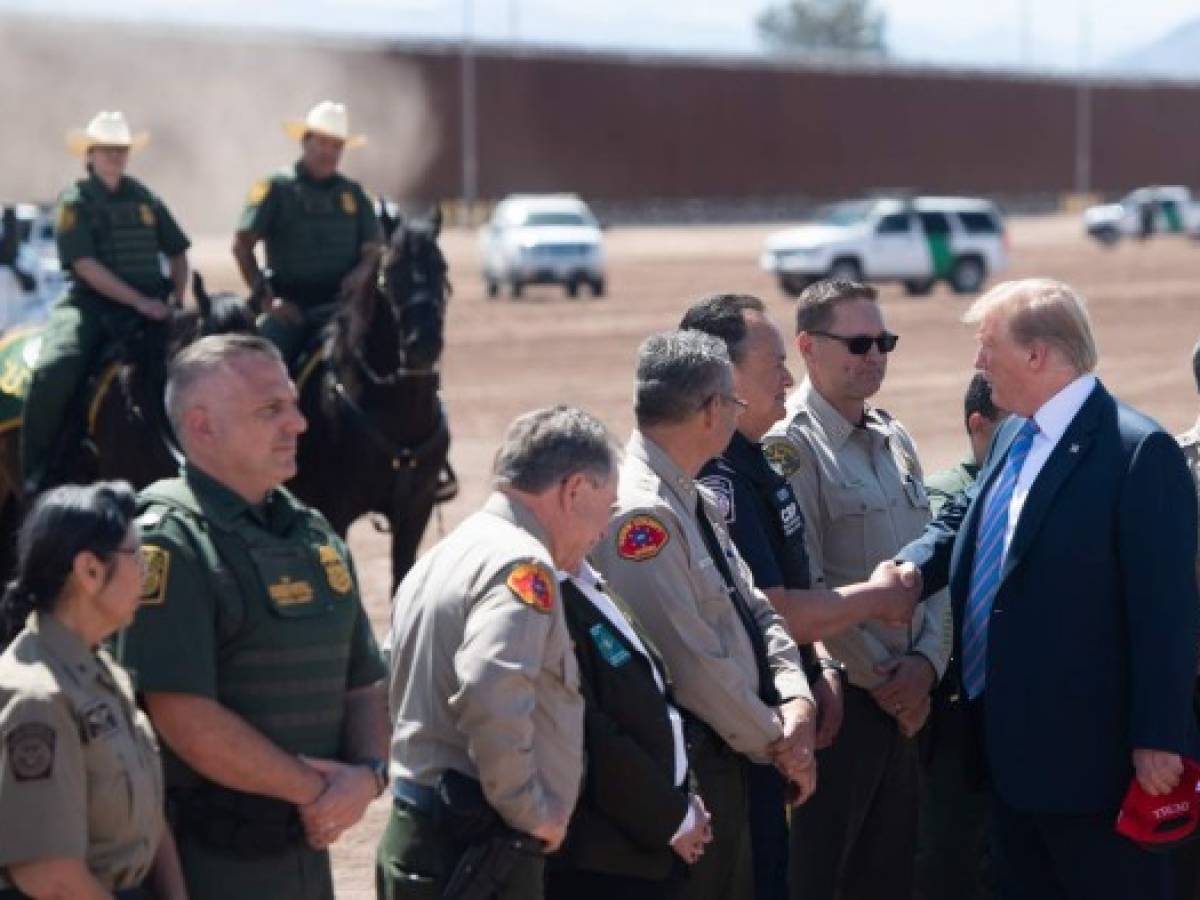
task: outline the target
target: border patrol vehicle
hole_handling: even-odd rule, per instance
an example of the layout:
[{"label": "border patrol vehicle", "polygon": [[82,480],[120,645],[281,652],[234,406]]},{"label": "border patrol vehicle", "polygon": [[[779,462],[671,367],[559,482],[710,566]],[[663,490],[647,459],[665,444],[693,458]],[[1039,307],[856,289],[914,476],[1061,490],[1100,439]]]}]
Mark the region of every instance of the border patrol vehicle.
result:
[{"label": "border patrol vehicle", "polygon": [[582,285],[587,284],[593,296],[602,296],[605,291],[605,261],[601,227],[587,205],[574,194],[554,195],[513,195],[498,203],[490,220],[482,229],[480,239],[484,283],[487,297],[496,298],[502,285],[507,285],[513,297],[519,297],[526,284],[556,284],[564,286],[568,296],[576,297]]},{"label": "border patrol vehicle", "polygon": [[64,277],[60,267],[55,241],[52,207],[24,203],[0,206],[0,331],[19,323],[37,321],[43,317],[49,305],[61,292],[64,286]]},{"label": "border patrol vehicle", "polygon": [[1007,266],[1007,240],[1003,220],[995,204],[985,199],[925,196],[899,199],[869,199],[839,202],[820,211],[815,222],[769,235],[760,262],[762,268],[777,277],[784,292],[797,297],[810,283],[827,278],[873,282],[900,281],[910,295],[927,295],[938,281],[945,281],[956,293],[969,294],[979,291],[989,276]]},{"label": "border patrol vehicle", "polygon": [[1108,246],[1114,245],[1123,238],[1134,237],[1144,240],[1156,234],[1186,234],[1200,239],[1200,204],[1193,200],[1191,190],[1182,186],[1150,186],[1134,190],[1116,203],[1090,207],[1084,211],[1084,222],[1087,233],[1102,244]]}]

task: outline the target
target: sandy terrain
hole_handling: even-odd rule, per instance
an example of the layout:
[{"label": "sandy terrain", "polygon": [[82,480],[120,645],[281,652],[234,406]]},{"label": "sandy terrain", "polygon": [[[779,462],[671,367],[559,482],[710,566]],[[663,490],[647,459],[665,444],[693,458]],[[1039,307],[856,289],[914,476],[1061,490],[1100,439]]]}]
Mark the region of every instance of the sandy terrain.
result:
[{"label": "sandy terrain", "polygon": [[[456,289],[450,307],[443,384],[453,432],[452,458],[462,481],[462,494],[431,524],[427,541],[453,526],[484,497],[489,458],[507,422],[520,411],[559,401],[583,405],[602,417],[622,439],[630,427],[631,372],[636,345],[651,332],[672,327],[689,301],[715,289],[757,292],[789,334],[792,307],[755,263],[768,227],[706,228],[616,228],[608,234],[610,297],[570,301],[558,289],[530,288],[522,300],[486,301],[482,295],[474,233],[450,231],[442,238]],[[1006,276],[1048,275],[1072,282],[1090,299],[1101,351],[1100,374],[1111,389],[1176,432],[1188,428],[1200,408],[1190,374],[1190,351],[1200,331],[1200,245],[1168,238],[1104,250],[1086,241],[1075,218],[1053,217],[1010,222],[1012,264]],[[942,288],[925,299],[907,299],[897,287],[886,287],[882,299],[889,328],[902,336],[879,403],[901,419],[916,436],[927,471],[950,464],[962,453],[961,394],[969,376],[974,350],[971,332],[957,322],[966,302]],[[384,799],[375,804],[366,820],[342,839],[335,853],[339,897],[356,900],[373,897],[372,857],[388,806]],[[360,522],[352,532],[351,545],[364,575],[372,618],[381,634],[389,605],[386,545],[370,526]],[[199,242],[193,258],[214,287],[236,287],[224,236]]]}]

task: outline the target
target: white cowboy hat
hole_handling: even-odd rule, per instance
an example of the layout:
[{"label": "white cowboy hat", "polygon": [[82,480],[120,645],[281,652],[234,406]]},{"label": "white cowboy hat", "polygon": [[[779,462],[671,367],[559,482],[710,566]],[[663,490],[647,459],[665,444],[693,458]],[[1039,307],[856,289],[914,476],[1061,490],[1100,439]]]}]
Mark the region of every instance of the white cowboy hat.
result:
[{"label": "white cowboy hat", "polygon": [[97,146],[107,146],[124,147],[137,152],[149,142],[149,134],[145,132],[132,134],[124,114],[119,111],[101,111],[95,115],[83,130],[73,129],[66,136],[67,145],[71,152],[80,157],[84,156],[90,148]]},{"label": "white cowboy hat", "polygon": [[348,149],[364,145],[367,140],[366,135],[349,133],[348,114],[344,104],[326,100],[317,104],[310,109],[303,121],[290,120],[284,123],[285,130],[291,138],[298,140],[308,133],[316,133],[343,141]]}]

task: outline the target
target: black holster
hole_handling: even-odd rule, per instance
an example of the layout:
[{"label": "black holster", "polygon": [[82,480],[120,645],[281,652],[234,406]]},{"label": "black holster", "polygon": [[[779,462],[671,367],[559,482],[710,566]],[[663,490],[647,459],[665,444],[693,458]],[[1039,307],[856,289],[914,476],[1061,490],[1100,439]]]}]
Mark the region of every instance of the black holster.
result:
[{"label": "black holster", "polygon": [[241,859],[257,859],[277,855],[299,844],[304,839],[304,829],[295,805],[277,799],[245,793],[209,784],[193,788],[171,790],[168,799],[168,815],[178,835],[195,840],[210,849]]},{"label": "black holster", "polygon": [[445,900],[491,900],[507,883],[515,867],[523,857],[541,856],[543,849],[542,841],[510,828],[488,804],[478,781],[453,770],[447,770],[438,781],[436,788],[439,800],[434,818],[435,824],[453,840],[466,846],[447,882],[442,895]]}]

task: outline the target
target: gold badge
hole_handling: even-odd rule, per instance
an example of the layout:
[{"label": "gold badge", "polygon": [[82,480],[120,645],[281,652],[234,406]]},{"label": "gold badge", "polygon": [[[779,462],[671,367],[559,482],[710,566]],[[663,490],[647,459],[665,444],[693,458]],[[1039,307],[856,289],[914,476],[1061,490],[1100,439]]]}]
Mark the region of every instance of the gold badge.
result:
[{"label": "gold badge", "polygon": [[151,228],[155,227],[156,221],[155,213],[149,204],[139,204],[139,211],[140,217],[142,224],[146,227]]},{"label": "gold badge", "polygon": [[789,442],[780,439],[763,445],[763,453],[768,462],[784,477],[789,477],[800,468],[802,461],[802,456],[799,450]]},{"label": "gold badge", "polygon": [[293,581],[285,576],[279,581],[269,586],[268,591],[270,598],[279,606],[288,606],[304,604],[312,602],[314,594],[312,587],[307,581]]},{"label": "gold badge", "polygon": [[324,545],[319,548],[319,559],[325,570],[329,585],[336,593],[345,594],[351,591],[353,584],[351,575],[341,556],[333,546]]},{"label": "gold badge", "polygon": [[56,228],[58,232],[67,233],[73,230],[77,223],[77,214],[74,206],[66,204],[61,204],[58,209],[56,220]]},{"label": "gold badge", "polygon": [[164,604],[170,564],[170,553],[163,548],[145,543],[142,547],[142,554],[145,565],[140,598],[142,605],[160,605]]},{"label": "gold badge", "polygon": [[550,613],[554,607],[555,580],[551,572],[544,566],[538,563],[523,563],[515,566],[511,571],[505,583],[521,602],[541,613]]},{"label": "gold badge", "polygon": [[252,206],[260,204],[267,196],[270,190],[270,182],[266,180],[259,180],[251,187],[247,197],[247,204]]},{"label": "gold badge", "polygon": [[349,191],[344,191],[340,196],[341,207],[347,215],[355,215],[357,210],[357,204],[353,193]]}]

